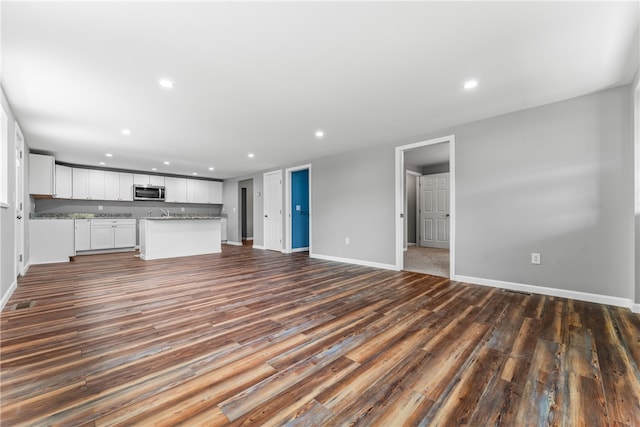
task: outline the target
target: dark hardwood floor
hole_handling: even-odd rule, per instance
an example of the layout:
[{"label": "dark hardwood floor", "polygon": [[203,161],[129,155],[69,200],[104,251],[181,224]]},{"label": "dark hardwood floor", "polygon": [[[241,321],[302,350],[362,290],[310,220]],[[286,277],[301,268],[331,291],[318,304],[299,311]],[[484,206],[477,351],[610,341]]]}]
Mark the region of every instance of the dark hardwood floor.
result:
[{"label": "dark hardwood floor", "polygon": [[32,266],[1,314],[0,419],[3,426],[36,425],[91,426],[120,425],[381,425],[455,425],[484,426],[497,425],[640,426],[640,316],[625,309],[558,298],[512,293],[414,273],[396,272],[310,259],[304,254],[286,255],[243,247],[225,246],[222,254],[144,262],[130,253],[77,257],[73,263]]}]

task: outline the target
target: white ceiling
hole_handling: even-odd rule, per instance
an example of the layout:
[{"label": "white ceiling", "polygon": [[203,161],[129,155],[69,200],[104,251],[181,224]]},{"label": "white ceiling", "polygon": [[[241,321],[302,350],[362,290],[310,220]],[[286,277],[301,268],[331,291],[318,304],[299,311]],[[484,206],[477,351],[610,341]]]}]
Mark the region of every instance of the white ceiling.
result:
[{"label": "white ceiling", "polygon": [[[2,2],[2,84],[31,149],[49,151],[61,162],[95,165],[101,160],[113,167],[176,173],[225,178],[390,141],[413,142],[426,133],[452,125],[561,100],[630,82],[638,66],[638,2],[315,2]],[[172,78],[176,86],[170,91],[157,86],[159,77]],[[480,81],[476,90],[464,91],[461,84],[471,77]],[[313,134],[320,128],[327,134],[319,141]],[[123,127],[131,130],[131,136],[120,134]]]}]

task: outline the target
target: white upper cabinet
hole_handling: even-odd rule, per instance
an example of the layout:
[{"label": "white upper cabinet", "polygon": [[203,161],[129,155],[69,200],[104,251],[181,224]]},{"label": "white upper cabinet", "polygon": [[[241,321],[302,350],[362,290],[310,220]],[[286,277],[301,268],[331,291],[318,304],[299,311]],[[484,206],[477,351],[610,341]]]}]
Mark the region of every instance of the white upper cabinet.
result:
[{"label": "white upper cabinet", "polygon": [[204,204],[209,203],[209,197],[210,199],[208,181],[200,180],[187,179],[187,203],[195,203]]},{"label": "white upper cabinet", "polygon": [[134,174],[133,178],[134,184],[135,185],[150,185],[150,176],[145,174]]},{"label": "white upper cabinet", "polygon": [[209,203],[214,204],[222,204],[223,194],[223,183],[214,181],[207,181],[209,188]]},{"label": "white upper cabinet", "polygon": [[57,165],[56,171],[60,167],[61,184],[65,182],[64,174],[72,179],[70,183],[68,178],[64,186],[67,196],[59,195],[55,197],[92,200],[133,201],[133,185],[145,185],[164,186],[166,190],[165,195],[165,202],[176,203],[222,204],[223,182],[162,176],[77,168],[69,168]]},{"label": "white upper cabinet", "polygon": [[74,199],[105,200],[105,171],[101,170],[93,170],[73,168],[72,176],[73,178],[73,190],[72,194]]},{"label": "white upper cabinet", "polygon": [[154,175],[150,175],[149,184],[153,186],[165,186],[166,178],[163,176]]},{"label": "white upper cabinet", "polygon": [[134,177],[132,173],[128,173],[121,172],[119,175],[119,196],[120,196],[119,200],[126,201],[133,201],[133,193]]},{"label": "white upper cabinet", "polygon": [[89,170],[85,169],[73,168],[72,173],[72,179],[73,183],[72,188],[72,193],[73,199],[89,199]]},{"label": "white upper cabinet", "polygon": [[93,200],[105,200],[105,171],[101,170],[89,170],[89,198]]},{"label": "white upper cabinet", "polygon": [[54,197],[59,198],[68,199],[72,199],[72,168],[70,167],[59,165],[55,165],[55,192]]},{"label": "white upper cabinet", "polygon": [[133,174],[117,172],[105,171],[105,200],[132,201]]},{"label": "white upper cabinet", "polygon": [[30,194],[39,195],[46,195],[53,196],[55,191],[55,162],[54,157],[45,155],[35,154],[30,154],[29,157],[29,191]]},{"label": "white upper cabinet", "polygon": [[119,172],[105,171],[104,174],[104,182],[105,196],[105,200],[120,200]]},{"label": "white upper cabinet", "polygon": [[187,203],[187,179],[183,178],[165,177],[165,184],[166,188],[165,201],[175,203]]}]

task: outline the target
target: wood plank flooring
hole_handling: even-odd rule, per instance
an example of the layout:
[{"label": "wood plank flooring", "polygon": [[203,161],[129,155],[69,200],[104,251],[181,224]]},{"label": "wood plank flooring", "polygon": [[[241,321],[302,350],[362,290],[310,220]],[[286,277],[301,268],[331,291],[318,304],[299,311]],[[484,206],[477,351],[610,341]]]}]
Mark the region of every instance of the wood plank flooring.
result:
[{"label": "wood plank flooring", "polygon": [[511,293],[415,273],[396,272],[310,259],[304,254],[287,255],[243,247],[225,246],[222,254],[144,262],[131,253],[79,256],[73,263],[32,266],[0,316],[0,421],[3,426],[261,425],[322,426],[344,425],[417,426],[499,425],[640,426],[640,316],[625,309],[559,298]]}]

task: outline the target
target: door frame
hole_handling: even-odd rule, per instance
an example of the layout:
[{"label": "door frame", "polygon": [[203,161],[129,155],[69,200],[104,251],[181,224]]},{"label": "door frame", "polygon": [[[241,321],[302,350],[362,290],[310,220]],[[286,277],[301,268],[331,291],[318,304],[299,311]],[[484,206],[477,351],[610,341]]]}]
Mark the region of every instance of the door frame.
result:
[{"label": "door frame", "polygon": [[[20,154],[20,168],[16,167],[15,200],[15,238],[14,236],[15,244],[14,277],[21,276],[25,273],[25,227],[26,221],[24,213],[24,185],[25,167],[24,144],[24,136],[17,122],[14,122],[14,131],[15,152]],[[23,217],[19,220],[17,218],[18,214]],[[21,222],[22,227],[17,226]],[[55,174],[55,170],[52,172]]]},{"label": "door frame", "polygon": [[413,149],[439,143],[449,142],[450,190],[450,278],[455,279],[456,229],[456,203],[455,190],[456,186],[455,149],[455,135],[450,135],[409,144],[395,147],[395,162],[396,168],[395,179],[396,195],[395,212],[395,228],[396,232],[395,247],[396,258],[395,269],[399,271],[404,268],[404,225],[405,221],[404,208],[405,191],[404,178],[405,174],[404,167],[404,162],[405,152]]},{"label": "door frame", "polygon": [[[278,173],[280,177],[281,182],[280,186],[280,190],[282,193],[282,169],[277,169],[263,174],[263,246],[265,250],[272,250],[267,247],[267,225],[266,210],[267,206],[266,201],[266,180],[267,175],[272,175]],[[282,214],[282,207],[281,205],[280,234],[280,240],[281,242],[280,247],[280,251],[283,251],[283,241]]]},{"label": "door frame", "polygon": [[[421,175],[420,173],[409,170],[407,170],[405,177],[405,187],[406,185],[406,181],[410,175],[416,182],[416,213],[415,211],[416,219],[415,223],[416,231],[416,235],[414,236],[416,240],[416,246],[418,246],[419,230],[418,226],[419,224],[418,214],[419,212],[419,186],[417,181]],[[403,242],[403,251],[408,250],[408,236],[408,221],[404,221]],[[404,212],[406,213],[408,210],[408,200],[405,196],[404,205]]]},{"label": "door frame", "polygon": [[282,250],[283,253],[290,253],[294,252],[292,248],[292,223],[291,200],[292,173],[298,171],[307,169],[309,172],[309,247],[308,251],[312,254],[312,171],[312,164],[305,164],[285,169],[285,214],[286,222],[285,226],[286,234],[285,244]]}]

